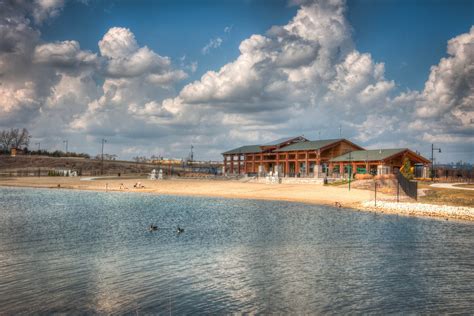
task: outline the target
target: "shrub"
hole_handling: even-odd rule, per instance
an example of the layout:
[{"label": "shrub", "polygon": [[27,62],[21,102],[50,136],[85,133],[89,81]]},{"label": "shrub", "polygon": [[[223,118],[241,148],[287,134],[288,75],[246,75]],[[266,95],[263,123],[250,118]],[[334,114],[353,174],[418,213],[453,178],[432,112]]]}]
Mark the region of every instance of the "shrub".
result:
[{"label": "shrub", "polygon": [[356,174],[355,177],[356,180],[367,180],[375,178],[370,174]]}]

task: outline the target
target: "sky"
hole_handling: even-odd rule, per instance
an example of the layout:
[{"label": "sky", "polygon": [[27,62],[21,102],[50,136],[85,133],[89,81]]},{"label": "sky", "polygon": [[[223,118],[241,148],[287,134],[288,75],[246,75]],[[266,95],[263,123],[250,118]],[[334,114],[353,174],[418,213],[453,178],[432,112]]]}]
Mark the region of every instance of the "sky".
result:
[{"label": "sky", "polygon": [[339,137],[339,127],[343,137],[370,149],[408,147],[430,158],[432,142],[443,151],[435,155],[438,162],[474,161],[474,1],[339,1],[256,1],[64,1],[60,0],[16,1],[0,0],[0,129],[26,127],[33,135],[31,147],[40,141],[42,149],[64,149],[63,140],[67,139],[70,151],[84,152],[94,155],[100,151],[102,138],[107,139],[105,151],[125,159],[140,156],[186,157],[193,144],[195,159],[221,160],[221,152],[243,145],[264,143],[281,137],[302,135],[310,139]]}]

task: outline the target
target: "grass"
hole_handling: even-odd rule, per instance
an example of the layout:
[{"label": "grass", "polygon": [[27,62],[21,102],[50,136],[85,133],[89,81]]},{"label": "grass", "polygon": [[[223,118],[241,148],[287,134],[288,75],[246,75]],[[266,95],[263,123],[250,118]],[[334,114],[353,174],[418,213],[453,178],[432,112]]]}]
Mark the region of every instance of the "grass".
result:
[{"label": "grass", "polygon": [[462,190],[447,189],[435,188],[431,187],[425,191],[426,196],[419,197],[418,201],[422,203],[439,204],[459,206],[463,206],[474,207],[474,191]]}]

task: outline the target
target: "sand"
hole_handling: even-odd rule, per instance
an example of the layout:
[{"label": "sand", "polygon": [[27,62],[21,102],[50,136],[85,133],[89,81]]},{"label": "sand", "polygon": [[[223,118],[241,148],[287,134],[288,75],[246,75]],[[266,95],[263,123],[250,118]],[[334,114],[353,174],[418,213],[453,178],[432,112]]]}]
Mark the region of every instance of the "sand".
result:
[{"label": "sand", "polygon": [[[274,184],[252,183],[235,180],[176,179],[170,179],[157,181],[141,179],[114,178],[90,180],[83,177],[82,181],[79,177],[43,177],[39,178],[27,177],[18,177],[16,178],[0,178],[0,186],[9,186],[51,188],[71,189],[103,191],[142,192],[154,194],[202,196],[231,198],[270,200],[277,200],[334,206],[337,201],[342,207],[375,212],[382,212],[386,211],[392,213],[396,212],[393,207],[387,208],[380,207],[376,208],[370,207],[370,203],[374,198],[374,191],[353,189],[349,191],[347,187],[327,186],[316,184]],[[430,216],[440,217],[451,217],[452,210],[444,212],[443,207],[439,206],[436,214],[432,212]],[[464,216],[463,219],[474,220],[474,208],[468,208],[468,216]],[[377,192],[377,198],[381,200],[393,200],[393,197]],[[145,187],[137,189],[133,187],[138,181]],[[400,211],[399,215],[407,215],[406,211]],[[411,211],[410,215],[418,215]],[[419,216],[425,216],[428,214],[424,213]],[[121,188],[122,183],[125,188]]]}]

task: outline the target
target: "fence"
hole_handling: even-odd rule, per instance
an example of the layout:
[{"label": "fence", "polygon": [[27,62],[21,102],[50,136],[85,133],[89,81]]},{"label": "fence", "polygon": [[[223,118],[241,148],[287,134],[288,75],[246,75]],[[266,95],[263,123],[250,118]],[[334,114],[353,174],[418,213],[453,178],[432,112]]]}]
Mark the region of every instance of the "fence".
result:
[{"label": "fence", "polygon": [[397,175],[398,184],[402,189],[405,193],[408,196],[416,200],[417,200],[417,182],[408,180],[409,179],[405,178],[401,172],[398,172]]}]

